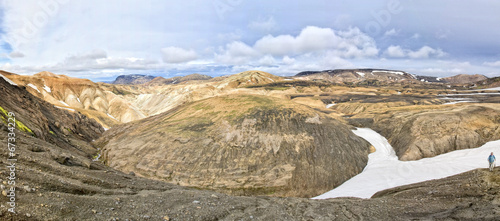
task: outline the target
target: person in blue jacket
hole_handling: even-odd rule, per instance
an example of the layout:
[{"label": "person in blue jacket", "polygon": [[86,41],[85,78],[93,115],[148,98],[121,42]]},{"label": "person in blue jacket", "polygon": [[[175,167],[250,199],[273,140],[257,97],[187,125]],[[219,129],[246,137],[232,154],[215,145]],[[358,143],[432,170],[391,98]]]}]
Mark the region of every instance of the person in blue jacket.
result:
[{"label": "person in blue jacket", "polygon": [[494,166],[495,168],[495,163],[496,159],[492,151],[489,157],[488,156],[489,167],[490,171],[493,171]]}]

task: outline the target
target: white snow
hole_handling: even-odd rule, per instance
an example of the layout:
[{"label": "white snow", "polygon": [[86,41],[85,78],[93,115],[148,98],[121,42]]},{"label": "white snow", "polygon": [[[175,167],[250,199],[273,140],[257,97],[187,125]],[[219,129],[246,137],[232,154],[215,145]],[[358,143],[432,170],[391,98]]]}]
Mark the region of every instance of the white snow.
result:
[{"label": "white snow", "polygon": [[334,103],[326,105],[326,107],[327,109],[336,105],[337,104]]},{"label": "white snow", "polygon": [[107,113],[108,116],[116,120],[118,120],[116,118],[111,115],[112,114]]},{"label": "white snow", "polygon": [[393,71],[372,71],[372,73],[389,73],[401,75],[405,75],[404,74],[403,72]]},{"label": "white snow", "polygon": [[361,173],[347,181],[338,187],[312,199],[323,199],[339,197],[350,197],[369,198],[374,194],[379,191],[395,187],[434,179],[438,179],[454,175],[478,168],[488,168],[487,158],[491,152],[497,151],[500,144],[500,140],[489,142],[479,148],[460,150],[451,152],[430,158],[426,158],[415,161],[399,161],[393,149],[386,139],[374,131],[368,128],[359,128],[353,132],[357,135],[363,138],[369,142],[376,148],[376,152],[369,154],[369,159],[367,165]]},{"label": "white snow", "polygon": [[54,106],[57,108],[66,110],[70,111],[75,112],[75,110],[70,108],[61,107],[57,106]]},{"label": "white snow", "polygon": [[276,81],[268,77],[265,78],[269,79],[271,82],[275,82]]},{"label": "white snow", "polygon": [[476,91],[500,91],[500,87],[495,87],[495,88],[481,89],[473,90]]},{"label": "white snow", "polygon": [[36,86],[30,83],[29,83],[26,85],[34,89],[40,93],[41,93]]},{"label": "white snow", "polygon": [[59,102],[66,106],[71,106],[69,105],[63,101],[59,100]]},{"label": "white snow", "polygon": [[1,74],[0,73],[0,77],[1,77],[10,84],[16,86],[17,86],[17,84],[13,82],[13,81]]},{"label": "white snow", "polygon": [[461,103],[466,103],[475,102],[473,101],[463,100],[465,101],[457,101],[445,103],[442,105],[451,105]]},{"label": "white snow", "polygon": [[50,87],[49,87],[46,85],[44,85],[43,89],[49,93],[51,93],[51,91]]},{"label": "white snow", "polygon": [[81,103],[80,99],[78,97],[76,98],[79,103]]},{"label": "white snow", "polygon": [[361,72],[356,72],[357,74],[363,77],[365,77],[365,73]]},{"label": "white snow", "polygon": [[445,97],[440,99],[445,100],[450,100],[453,102],[449,102],[443,104],[445,105],[449,105],[461,103],[473,102],[477,102],[476,100],[469,98],[455,98]]},{"label": "white snow", "polygon": [[442,79],[438,77],[438,78],[435,79],[438,81],[440,81]]},{"label": "white snow", "polygon": [[470,93],[466,94],[452,94],[440,95],[443,96],[468,96],[483,95],[500,95],[500,93]]}]

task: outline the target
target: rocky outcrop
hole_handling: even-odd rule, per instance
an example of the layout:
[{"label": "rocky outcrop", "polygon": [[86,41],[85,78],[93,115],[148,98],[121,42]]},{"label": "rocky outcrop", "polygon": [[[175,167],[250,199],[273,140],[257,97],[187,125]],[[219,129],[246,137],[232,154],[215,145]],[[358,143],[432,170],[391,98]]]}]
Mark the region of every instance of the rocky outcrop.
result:
[{"label": "rocky outcrop", "polygon": [[155,78],[154,76],[148,75],[134,74],[130,74],[132,75],[121,75],[116,78],[115,81],[112,82],[112,84],[124,84],[129,85],[144,84],[149,82]]},{"label": "rocky outcrop", "polygon": [[131,171],[142,176],[156,178],[180,185],[212,189],[235,194],[267,194],[283,196],[301,196],[310,197],[329,190],[362,171],[366,164],[369,147],[369,143],[351,133],[351,128],[338,121],[307,107],[278,99],[260,96],[239,95],[218,97],[202,100],[138,122],[115,127],[110,130],[98,141],[98,145],[103,147],[105,161],[109,166],[127,172]]},{"label": "rocky outcrop", "polygon": [[[500,139],[500,107],[497,105],[474,105],[470,106],[462,106],[447,108],[433,108],[411,107],[377,114],[373,117],[373,121],[365,121],[370,126],[387,138],[395,150],[400,160],[417,160],[422,158],[435,156],[452,151],[462,149],[475,148],[480,146],[489,141]],[[358,121],[362,122],[363,118],[360,114]]]}]

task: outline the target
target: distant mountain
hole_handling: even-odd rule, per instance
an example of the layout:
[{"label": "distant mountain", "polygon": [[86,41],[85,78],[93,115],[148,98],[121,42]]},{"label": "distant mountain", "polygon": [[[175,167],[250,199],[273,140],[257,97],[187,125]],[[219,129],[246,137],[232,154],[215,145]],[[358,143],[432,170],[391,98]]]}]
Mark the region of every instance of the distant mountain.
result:
[{"label": "distant mountain", "polygon": [[377,81],[386,83],[399,82],[412,82],[435,83],[465,84],[472,83],[486,79],[487,77],[480,75],[465,75],[465,74],[444,78],[429,76],[421,76],[408,73],[404,71],[397,70],[377,69],[334,69],[336,70],[314,71],[306,71],[298,73],[295,77],[296,79],[309,80],[324,80],[336,83],[359,83],[369,81]]},{"label": "distant mountain", "polygon": [[413,75],[406,72],[397,70],[375,69],[334,69],[336,70],[314,71],[308,71],[299,73],[294,77],[303,80],[325,80],[334,83],[359,83],[365,81],[372,80],[376,80],[380,82],[386,82],[417,81],[419,80],[416,75]]},{"label": "distant mountain", "polygon": [[283,81],[284,78],[277,76],[271,74],[266,72],[253,70],[251,71],[247,71],[221,78],[221,80],[218,87],[231,88],[243,87],[247,86],[273,83],[279,81]]},{"label": "distant mountain", "polygon": [[476,85],[481,88],[495,88],[500,87],[500,77],[492,77],[494,78],[489,78],[481,81],[475,82]]},{"label": "distant mountain", "polygon": [[460,75],[453,76],[451,77],[443,78],[447,83],[454,84],[467,84],[474,83],[480,81],[482,81],[488,79],[486,76],[477,74],[473,75],[460,74]]},{"label": "distant mountain", "polygon": [[115,81],[112,82],[112,84],[126,84],[131,85],[140,84],[144,84],[154,79],[155,79],[155,77],[150,75],[143,75],[137,74],[134,74],[130,75],[121,75],[117,77]]},{"label": "distant mountain", "polygon": [[157,77],[146,83],[147,86],[159,86],[169,84],[177,84],[183,82],[197,80],[208,80],[212,79],[212,77],[207,75],[195,74],[189,74],[191,75],[183,76],[179,76],[167,79],[162,77]]}]

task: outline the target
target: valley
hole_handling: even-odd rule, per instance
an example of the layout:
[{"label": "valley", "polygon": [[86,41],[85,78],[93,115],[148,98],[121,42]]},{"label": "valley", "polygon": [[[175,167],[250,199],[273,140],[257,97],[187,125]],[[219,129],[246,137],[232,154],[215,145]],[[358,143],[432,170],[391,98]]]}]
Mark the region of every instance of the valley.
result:
[{"label": "valley", "polygon": [[[470,219],[480,217],[491,220],[498,215],[500,171],[488,172],[484,162],[477,162],[498,146],[500,127],[500,101],[494,80],[475,75],[450,77],[441,79],[413,75],[403,71],[375,69],[344,69],[319,72],[305,72],[285,78],[260,71],[250,71],[214,78],[196,74],[183,77],[167,78],[148,76],[119,77],[115,83],[103,83],[44,72],[29,76],[0,71],[1,108],[7,112],[15,112],[21,126],[16,133],[19,175],[16,187],[19,216],[12,216],[5,207],[0,209],[0,217],[6,219],[18,218],[40,220],[63,219],[76,220],[80,217],[92,217],[96,220],[126,219],[143,220],[216,220],[255,219],[259,220],[404,219]],[[386,148],[382,149],[359,132],[368,128],[386,138]],[[373,178],[382,173],[396,174],[407,168],[415,178],[386,176],[380,180]],[[5,144],[9,136],[5,113],[0,113],[3,121],[0,137]],[[436,161],[447,161],[452,169],[442,166],[442,172],[429,172]],[[319,200],[307,199],[323,194],[338,198]],[[377,166],[372,159],[374,155],[384,155],[379,160],[385,167]],[[3,148],[1,155],[3,164],[7,164],[8,152]],[[372,170],[372,175],[362,175]]]}]

